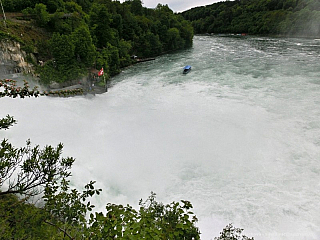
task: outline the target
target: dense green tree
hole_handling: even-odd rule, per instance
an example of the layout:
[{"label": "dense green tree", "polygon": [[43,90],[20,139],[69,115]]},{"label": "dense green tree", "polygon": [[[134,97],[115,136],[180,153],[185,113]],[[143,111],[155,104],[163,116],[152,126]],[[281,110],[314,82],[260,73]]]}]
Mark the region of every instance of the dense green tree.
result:
[{"label": "dense green tree", "polygon": [[41,27],[45,29],[44,33],[50,40],[33,41],[27,49],[37,49],[37,58],[45,63],[37,67],[42,83],[48,84],[52,82],[64,82],[85,75],[88,68],[92,66],[98,68],[104,66],[106,75],[112,76],[120,72],[120,68],[128,66],[133,62],[129,56],[136,55],[141,58],[156,56],[162,53],[192,46],[193,30],[190,22],[186,21],[180,16],[176,14],[166,5],[159,4],[156,9],[146,9],[141,0],[130,0],[123,2],[107,0],[30,0],[24,1],[18,0],[14,2],[10,0],[3,0],[5,9],[10,8],[14,11],[23,10],[26,19],[31,19],[30,23],[35,22]]},{"label": "dense green tree", "polygon": [[135,44],[134,49],[136,49],[136,54],[138,55],[142,55],[148,57],[152,57],[158,55],[162,50],[162,45],[161,43],[158,35],[155,35],[149,31],[148,32],[138,38],[139,37],[135,38]]},{"label": "dense green tree", "polygon": [[40,3],[35,5],[34,12],[37,24],[41,27],[45,27],[49,21],[50,19],[48,11],[47,13],[47,8],[45,4]]},{"label": "dense green tree", "polygon": [[167,33],[168,36],[166,44],[168,50],[171,50],[178,49],[180,45],[181,47],[181,40],[179,32],[180,31],[176,28],[170,28]]},{"label": "dense green tree", "polygon": [[75,47],[70,36],[64,34],[60,35],[59,33],[54,33],[50,41],[50,46],[51,52],[57,66],[70,64],[74,60],[75,52]]},{"label": "dense green tree", "polygon": [[138,22],[134,15],[130,12],[129,12],[127,8],[125,8],[122,18],[123,18],[123,28],[122,33],[123,31],[122,37],[126,40],[134,40],[135,36],[139,36],[143,30],[139,27]]},{"label": "dense green tree", "polygon": [[111,18],[112,20],[110,24],[110,27],[116,30],[120,40],[123,39],[123,19],[121,15],[117,13],[113,14],[112,14]]},{"label": "dense green tree", "polygon": [[318,20],[318,14],[320,10],[320,4],[318,0],[242,0],[240,1],[228,1],[216,3],[205,7],[200,7],[188,10],[182,13],[182,16],[191,21],[196,33],[238,33],[261,34],[284,34],[304,36],[320,36]]},{"label": "dense green tree", "polygon": [[55,236],[57,236],[57,231],[44,222],[46,218],[46,216],[42,210],[43,209],[38,208],[33,204],[28,203],[26,198],[19,198],[15,195],[12,194],[2,195],[0,197],[0,240],[15,239],[51,239]]},{"label": "dense green tree", "polygon": [[90,67],[93,63],[95,59],[95,47],[93,44],[91,36],[89,30],[84,26],[80,27],[73,32],[71,36],[73,43],[75,47],[74,51],[76,55],[77,60],[83,64],[83,67]]},{"label": "dense green tree", "polygon": [[119,52],[118,48],[114,47],[109,42],[105,48],[104,48],[99,52],[98,53],[96,63],[98,68],[104,67],[105,76],[106,74],[109,78],[109,76],[113,76],[119,73],[121,64]]},{"label": "dense green tree", "polygon": [[49,1],[45,1],[47,2],[45,3],[47,7],[49,13],[53,13],[57,11],[58,9],[62,9],[64,4],[63,0],[47,0]]},{"label": "dense green tree", "polygon": [[110,27],[111,21],[112,23],[111,15],[106,7],[107,6],[102,5],[94,4],[90,13],[90,26],[92,34],[95,36],[95,43],[98,48],[102,48],[106,47],[108,43],[110,43],[115,46],[117,46],[117,42],[118,40],[116,35],[116,31],[115,31]]},{"label": "dense green tree", "polygon": [[132,62],[131,57],[129,53],[132,48],[131,42],[130,41],[126,41],[122,39],[121,39],[119,43],[119,47],[118,48],[119,54],[120,66],[121,68],[130,65]]},{"label": "dense green tree", "polygon": [[130,4],[131,12],[135,15],[142,15],[143,13],[142,1],[140,0],[126,0],[128,1],[126,2]]},{"label": "dense green tree", "polygon": [[191,25],[187,21],[182,18],[180,18],[179,21],[181,24],[179,30],[181,38],[184,40],[185,44],[183,47],[191,47],[193,43],[193,29]]},{"label": "dense green tree", "polygon": [[120,60],[118,48],[114,46],[109,43],[108,43],[106,48],[103,49],[103,53],[106,57],[107,55],[107,61],[109,65],[109,69],[111,77],[112,76],[118,74],[120,71]]},{"label": "dense green tree", "polygon": [[66,19],[64,18],[65,14],[64,12],[56,11],[51,17],[50,21],[48,23],[48,27],[51,31],[62,34],[70,34],[72,31],[72,27]]},{"label": "dense green tree", "polygon": [[[90,54],[87,56],[83,55],[88,51],[95,48],[90,43],[90,39],[88,35],[86,35],[86,30],[82,29],[77,30],[74,36],[79,35],[84,42],[80,42],[74,39],[72,35],[67,35],[56,33],[55,32],[49,42],[50,49],[53,59],[46,62],[43,67],[41,67],[39,71],[41,75],[41,78],[44,83],[48,84],[53,81],[58,82],[63,82],[76,79],[82,75],[86,73],[87,69],[85,67],[91,66],[90,61],[93,60],[95,55]],[[75,53],[76,46],[80,52]]]}]

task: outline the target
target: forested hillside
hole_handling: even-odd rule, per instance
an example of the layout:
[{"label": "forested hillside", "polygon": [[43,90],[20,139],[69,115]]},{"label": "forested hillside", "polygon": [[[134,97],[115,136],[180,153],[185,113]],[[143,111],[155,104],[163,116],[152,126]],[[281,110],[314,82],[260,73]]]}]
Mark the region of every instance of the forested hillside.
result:
[{"label": "forested hillside", "polygon": [[[44,84],[52,81],[61,82],[76,78],[87,73],[90,68],[99,69],[103,67],[108,76],[118,74],[121,68],[132,64],[131,56],[135,55],[141,58],[156,56],[162,53],[192,46],[193,32],[191,24],[180,15],[174,14],[168,6],[159,4],[154,10],[143,7],[141,0],[129,0],[122,3],[118,1],[104,0],[14,0],[2,0],[5,12],[24,13],[17,18],[47,32],[46,37],[28,42],[23,40],[28,36],[28,30],[21,36],[17,34],[16,38],[25,44],[24,48],[31,53],[36,53],[39,61],[45,63],[37,69]],[[10,28],[18,28],[17,23],[12,23],[8,18],[6,24],[0,23],[0,35],[5,37]],[[34,28],[29,26],[30,30]]]},{"label": "forested hillside", "polygon": [[320,0],[235,0],[216,3],[211,5],[191,9],[182,13],[185,19],[192,21],[195,33],[237,33],[260,34],[276,34],[296,36],[320,36]]}]

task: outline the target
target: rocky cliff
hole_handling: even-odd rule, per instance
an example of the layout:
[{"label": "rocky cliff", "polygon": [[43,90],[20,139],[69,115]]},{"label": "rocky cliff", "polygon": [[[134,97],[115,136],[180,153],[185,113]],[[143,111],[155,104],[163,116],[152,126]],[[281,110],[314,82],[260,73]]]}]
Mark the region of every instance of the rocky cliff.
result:
[{"label": "rocky cliff", "polygon": [[34,72],[34,66],[26,61],[27,55],[25,51],[21,50],[21,45],[17,42],[12,40],[4,39],[5,40],[0,40],[0,78],[4,77],[5,75],[17,73],[33,74]]},{"label": "rocky cliff", "polygon": [[[35,74],[35,70],[34,65],[27,62],[26,60],[28,56],[27,56],[26,52],[21,49],[20,43],[15,41],[6,39],[2,39],[0,42],[0,79],[4,79],[8,78],[23,82],[21,80],[28,80],[29,84],[31,83],[31,86],[35,85],[39,85],[39,78]],[[90,80],[88,80],[88,76],[84,76],[83,78],[78,79],[61,83],[52,82],[49,86],[43,86],[40,88],[49,90],[53,89],[60,90],[67,90],[78,89],[80,88],[87,92],[89,91],[95,93],[101,93],[106,91],[105,87],[94,86],[94,83]],[[21,74],[27,74],[30,76],[26,79],[26,76],[21,77]],[[34,62],[36,62],[36,58],[32,55],[28,57],[34,58]]]}]

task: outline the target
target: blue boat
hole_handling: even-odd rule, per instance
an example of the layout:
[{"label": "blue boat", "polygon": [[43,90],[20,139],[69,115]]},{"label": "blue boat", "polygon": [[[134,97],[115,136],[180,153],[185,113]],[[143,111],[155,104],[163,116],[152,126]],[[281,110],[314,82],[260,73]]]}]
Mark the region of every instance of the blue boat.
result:
[{"label": "blue boat", "polygon": [[186,74],[190,72],[191,71],[191,67],[192,66],[188,65],[184,67],[183,70],[183,74]]}]

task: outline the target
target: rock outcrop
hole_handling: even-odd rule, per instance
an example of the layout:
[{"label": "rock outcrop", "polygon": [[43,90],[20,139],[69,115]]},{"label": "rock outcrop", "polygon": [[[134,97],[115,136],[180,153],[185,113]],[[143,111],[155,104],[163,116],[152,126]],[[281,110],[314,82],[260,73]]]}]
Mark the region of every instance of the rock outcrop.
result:
[{"label": "rock outcrop", "polygon": [[34,72],[34,66],[26,61],[27,55],[25,51],[21,50],[21,46],[18,42],[11,40],[5,39],[0,41],[0,77],[3,75],[18,73],[33,74]]}]

